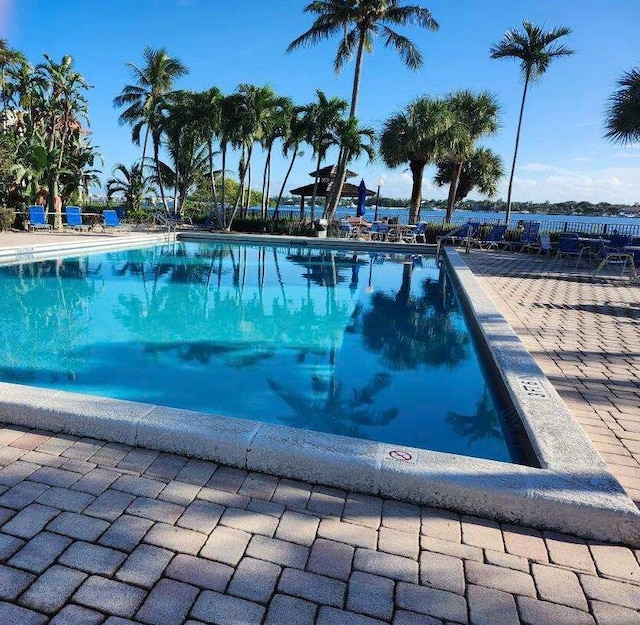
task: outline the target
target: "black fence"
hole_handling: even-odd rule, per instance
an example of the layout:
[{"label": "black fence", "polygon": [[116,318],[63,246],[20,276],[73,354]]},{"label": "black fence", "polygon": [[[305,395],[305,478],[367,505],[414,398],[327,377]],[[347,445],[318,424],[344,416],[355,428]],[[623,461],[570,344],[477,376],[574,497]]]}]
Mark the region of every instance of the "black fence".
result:
[{"label": "black fence", "polygon": [[[640,218],[637,223],[593,222],[574,218],[568,219],[549,220],[545,219],[537,220],[533,217],[525,221],[540,222],[540,232],[551,235],[572,232],[593,236],[608,236],[612,234],[618,234],[632,236],[640,236]],[[498,217],[476,218],[471,219],[467,216],[454,216],[451,221],[452,226],[460,226],[470,221],[474,221],[484,225],[490,225],[504,223],[504,220]],[[510,230],[522,225],[525,220],[518,217],[510,220],[508,226]]]},{"label": "black fence", "polygon": [[[586,216],[584,220],[574,217],[570,218],[546,219],[536,219],[533,215],[524,221],[520,216],[510,219],[508,226],[510,230],[515,229],[525,221],[538,221],[540,225],[540,232],[549,235],[573,232],[593,236],[607,236],[613,234],[619,234],[631,236],[640,236],[640,217],[636,223],[592,222]],[[471,218],[467,215],[454,215],[448,228],[444,228],[444,216],[438,219],[428,215],[423,220],[435,226],[442,226],[445,231],[462,225],[470,221],[478,222],[483,225],[490,225],[504,223],[504,219],[496,216],[478,217]],[[296,221],[300,219],[300,208],[293,210],[279,210],[278,215],[281,219]],[[260,218],[261,214],[259,210],[250,209],[246,215],[250,218]],[[316,212],[316,218],[322,217],[322,208]],[[305,212],[306,220],[310,219],[308,208]]]}]

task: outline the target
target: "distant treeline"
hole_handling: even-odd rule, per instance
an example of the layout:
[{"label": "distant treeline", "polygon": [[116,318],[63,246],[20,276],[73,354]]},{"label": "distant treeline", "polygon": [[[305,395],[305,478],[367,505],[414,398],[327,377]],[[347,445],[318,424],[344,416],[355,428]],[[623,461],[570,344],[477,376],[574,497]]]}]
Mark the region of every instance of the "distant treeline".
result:
[{"label": "distant treeline", "polygon": [[[512,202],[512,210],[518,212],[527,211],[531,213],[548,214],[576,214],[597,216],[602,215],[615,215],[626,212],[635,213],[640,213],[640,204],[628,205],[603,202],[595,204],[584,201],[568,201],[559,203],[543,202]],[[456,204],[456,209],[477,211],[498,212],[506,210],[506,202],[501,200],[493,201],[483,201],[465,200]],[[409,207],[409,198],[389,198],[381,197],[379,203],[380,207]],[[436,208],[446,210],[447,204],[446,200],[431,199],[422,201],[422,209]],[[375,199],[367,201],[367,205],[375,205]]]}]

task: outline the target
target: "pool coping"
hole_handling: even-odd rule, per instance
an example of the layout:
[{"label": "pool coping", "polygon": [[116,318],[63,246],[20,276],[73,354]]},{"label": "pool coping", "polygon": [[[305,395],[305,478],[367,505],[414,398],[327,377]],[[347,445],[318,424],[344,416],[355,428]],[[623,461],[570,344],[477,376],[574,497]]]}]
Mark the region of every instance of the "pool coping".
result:
[{"label": "pool coping", "polygon": [[[478,333],[483,337],[542,468],[531,467],[345,437],[248,420],[140,403],[0,382],[0,421],[27,427],[79,435],[211,460],[228,465],[333,487],[458,511],[525,526],[571,533],[588,538],[640,547],[640,512],[611,473],[554,388],[455,250],[446,248],[444,258],[459,289],[459,295]],[[177,234],[179,239],[255,242],[286,246],[333,247],[348,249],[430,253],[435,246],[383,244],[355,240],[200,233]],[[35,260],[50,254],[70,256],[80,251],[108,249],[70,247],[61,244],[58,250],[32,249]],[[128,238],[117,248],[141,244]],[[147,236],[149,244],[153,238],[167,241],[167,235]]]}]

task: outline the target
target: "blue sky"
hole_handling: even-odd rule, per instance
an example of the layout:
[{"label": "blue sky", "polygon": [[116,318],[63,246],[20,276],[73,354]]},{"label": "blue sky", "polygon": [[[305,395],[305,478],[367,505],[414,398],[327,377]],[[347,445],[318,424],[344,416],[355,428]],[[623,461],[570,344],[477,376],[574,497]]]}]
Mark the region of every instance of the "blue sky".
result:
[{"label": "blue sky", "polygon": [[[514,201],[577,200],[640,203],[640,146],[623,147],[609,144],[602,138],[605,103],[621,73],[638,64],[638,25],[640,21],[640,3],[636,0],[551,0],[435,1],[423,2],[440,24],[439,32],[403,29],[424,54],[424,67],[415,73],[405,68],[398,57],[378,44],[364,62],[359,115],[361,121],[376,128],[418,95],[442,95],[461,88],[492,91],[501,103],[500,133],[482,143],[501,154],[507,171],[510,166],[522,88],[518,65],[515,61],[489,59],[489,49],[509,28],[520,27],[524,18],[549,28],[565,24],[574,30],[565,42],[577,52],[573,57],[556,60],[541,81],[532,87],[527,101],[514,190]],[[334,40],[286,55],[287,44],[310,26],[313,17],[302,12],[306,2],[299,0],[107,0],[0,0],[0,37],[8,39],[10,46],[22,50],[34,64],[40,61],[45,51],[58,60],[69,53],[93,89],[89,93],[91,128],[105,162],[103,169],[106,178],[115,163],[131,164],[142,151],[131,144],[129,128],[119,126],[112,101],[129,79],[126,62],[140,63],[144,46],[163,47],[189,67],[191,73],[176,84],[178,88],[201,90],[214,85],[229,94],[241,83],[267,84],[301,104],[314,100],[316,87],[349,100],[354,64],[347,65],[338,77],[331,66],[338,41]],[[388,170],[380,160],[373,163],[357,162],[352,165],[372,189],[381,178],[384,196],[409,197],[411,176],[402,168]],[[308,182],[313,166],[309,149],[293,171],[288,189]],[[446,191],[430,186],[431,170],[427,170],[423,187],[424,197],[446,197]],[[279,158],[274,164],[273,188],[280,186],[287,164]],[[506,197],[506,179],[502,182],[498,197]]]}]

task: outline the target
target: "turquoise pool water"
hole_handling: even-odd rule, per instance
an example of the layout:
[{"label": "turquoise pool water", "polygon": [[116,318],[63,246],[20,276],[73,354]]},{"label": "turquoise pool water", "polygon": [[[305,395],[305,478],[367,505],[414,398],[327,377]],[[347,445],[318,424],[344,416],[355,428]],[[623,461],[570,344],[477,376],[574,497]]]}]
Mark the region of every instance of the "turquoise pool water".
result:
[{"label": "turquoise pool water", "polygon": [[181,242],[169,245],[56,260],[0,268],[1,380],[196,410],[405,445],[507,461],[513,459],[503,431],[504,411],[484,370],[446,271],[437,267],[433,257],[288,247]]}]

